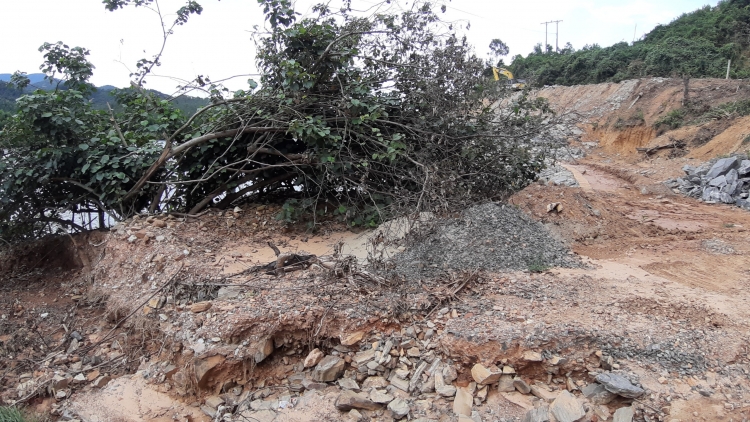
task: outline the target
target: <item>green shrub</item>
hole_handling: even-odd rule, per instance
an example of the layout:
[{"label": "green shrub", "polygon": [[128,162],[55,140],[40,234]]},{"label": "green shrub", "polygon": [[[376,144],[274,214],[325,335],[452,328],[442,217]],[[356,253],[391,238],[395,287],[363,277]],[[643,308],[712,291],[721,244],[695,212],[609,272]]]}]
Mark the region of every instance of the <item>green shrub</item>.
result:
[{"label": "green shrub", "polygon": [[687,114],[683,108],[671,110],[664,116],[659,119],[654,123],[654,127],[657,128],[665,126],[672,130],[676,129],[682,126],[684,123],[685,118]]}]

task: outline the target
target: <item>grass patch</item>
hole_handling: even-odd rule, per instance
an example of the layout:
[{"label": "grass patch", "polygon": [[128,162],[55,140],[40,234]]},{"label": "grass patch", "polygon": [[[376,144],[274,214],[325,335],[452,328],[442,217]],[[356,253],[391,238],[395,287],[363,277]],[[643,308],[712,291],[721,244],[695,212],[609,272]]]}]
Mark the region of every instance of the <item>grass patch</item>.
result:
[{"label": "grass patch", "polygon": [[23,412],[16,407],[12,407],[0,406],[0,422],[30,422],[30,420],[26,418]]},{"label": "grass patch", "polygon": [[546,272],[552,268],[552,267],[539,258],[527,263],[527,268],[529,272],[534,273],[542,273]]}]

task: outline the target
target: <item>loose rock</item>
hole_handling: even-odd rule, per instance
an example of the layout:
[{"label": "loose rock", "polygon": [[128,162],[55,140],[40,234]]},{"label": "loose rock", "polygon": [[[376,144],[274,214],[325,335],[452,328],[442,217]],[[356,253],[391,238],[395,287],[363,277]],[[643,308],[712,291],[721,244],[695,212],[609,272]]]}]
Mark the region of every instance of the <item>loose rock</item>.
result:
[{"label": "loose rock", "polygon": [[596,376],[596,381],[602,384],[608,391],[627,398],[637,398],[641,396],[646,392],[643,389],[633,385],[631,382],[621,375],[610,373],[603,373]]},{"label": "loose rock", "polygon": [[581,420],[587,414],[579,401],[571,394],[564,389],[551,404],[549,410],[551,414],[555,417],[558,422],[576,422]]},{"label": "loose rock", "polygon": [[345,367],[345,361],[337,356],[327,356],[320,361],[312,372],[312,380],[320,382],[329,382],[334,381],[342,375]]}]

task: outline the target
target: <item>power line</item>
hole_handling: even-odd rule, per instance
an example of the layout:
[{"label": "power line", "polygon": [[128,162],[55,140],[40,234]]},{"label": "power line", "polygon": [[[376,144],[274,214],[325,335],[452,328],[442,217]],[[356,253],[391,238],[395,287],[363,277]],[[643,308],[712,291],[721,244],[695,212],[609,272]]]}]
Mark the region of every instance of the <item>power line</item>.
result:
[{"label": "power line", "polygon": [[546,53],[548,42],[548,33],[547,29],[549,23],[555,23],[556,25],[556,52],[559,51],[558,44],[559,38],[558,33],[559,35],[559,22],[562,22],[562,20],[558,20],[556,21],[549,21],[541,23],[541,24],[545,25],[545,37],[544,52]]}]

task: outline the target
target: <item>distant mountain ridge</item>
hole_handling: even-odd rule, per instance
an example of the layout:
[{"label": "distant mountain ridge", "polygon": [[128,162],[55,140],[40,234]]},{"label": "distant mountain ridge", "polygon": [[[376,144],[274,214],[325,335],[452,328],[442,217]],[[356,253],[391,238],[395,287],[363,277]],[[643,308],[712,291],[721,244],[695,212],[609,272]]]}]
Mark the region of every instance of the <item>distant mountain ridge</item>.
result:
[{"label": "distant mountain ridge", "polygon": [[[9,85],[12,74],[8,73],[0,73],[0,111],[13,113],[15,109],[15,100],[24,94],[31,93],[37,89],[48,90],[54,90],[57,84],[51,84],[45,79],[45,75],[41,73],[27,74],[31,84],[23,90],[18,89]],[[97,88],[97,90],[91,97],[93,107],[97,109],[107,109],[108,101],[114,108],[116,102],[111,92],[118,88],[111,85],[105,85]],[[174,99],[173,104],[187,115],[191,115],[200,108],[208,104],[208,100],[202,98],[183,95]],[[170,98],[170,96],[155,90],[150,90],[161,98]]]}]

